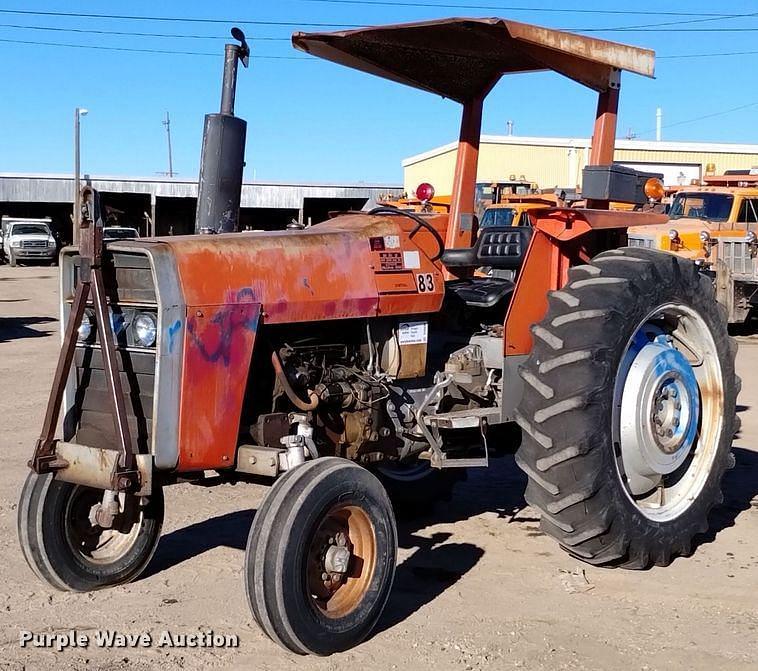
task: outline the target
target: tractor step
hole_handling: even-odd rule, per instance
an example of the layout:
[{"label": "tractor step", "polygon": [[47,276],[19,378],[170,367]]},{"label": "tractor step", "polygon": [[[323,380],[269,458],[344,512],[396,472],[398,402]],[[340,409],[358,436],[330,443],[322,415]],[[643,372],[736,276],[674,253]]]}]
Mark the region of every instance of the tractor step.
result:
[{"label": "tractor step", "polygon": [[[432,434],[436,439],[432,444],[432,448],[430,456],[431,465],[436,468],[455,468],[488,467],[489,463],[486,435],[488,426],[493,419],[496,424],[500,414],[500,408],[494,407],[470,409],[423,416],[424,423],[430,427]],[[482,445],[484,452],[484,457],[456,457],[445,451],[439,429],[479,429],[482,439]]]},{"label": "tractor step", "polygon": [[433,452],[430,461],[432,466],[439,469],[456,468],[489,467],[488,456],[480,457],[472,457],[458,458],[452,457],[443,452],[438,455],[436,452]]},{"label": "tractor step", "polygon": [[424,415],[423,419],[427,425],[445,429],[479,428],[481,423],[489,424],[498,419],[502,410],[498,407],[488,407],[486,408],[467,409],[445,413]]}]

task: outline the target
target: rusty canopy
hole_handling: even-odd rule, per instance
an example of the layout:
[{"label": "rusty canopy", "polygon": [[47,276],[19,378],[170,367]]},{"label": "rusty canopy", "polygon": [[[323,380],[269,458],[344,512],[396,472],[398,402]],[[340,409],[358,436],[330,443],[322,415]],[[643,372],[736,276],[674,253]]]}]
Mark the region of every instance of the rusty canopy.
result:
[{"label": "rusty canopy", "polygon": [[295,48],[321,58],[464,103],[488,92],[503,74],[553,70],[600,92],[607,90],[613,69],[625,70],[652,77],[654,73],[654,51],[528,24],[496,18],[450,18],[441,20],[366,28],[328,33],[295,33],[291,39]]}]

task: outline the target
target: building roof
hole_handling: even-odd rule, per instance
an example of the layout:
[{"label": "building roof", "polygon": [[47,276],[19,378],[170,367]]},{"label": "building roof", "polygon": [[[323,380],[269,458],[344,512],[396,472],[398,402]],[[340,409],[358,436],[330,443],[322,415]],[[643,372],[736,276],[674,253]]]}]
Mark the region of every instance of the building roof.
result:
[{"label": "building roof", "polygon": [[[616,139],[616,149],[627,150],[650,151],[719,153],[742,154],[758,154],[758,144],[662,141],[630,140]],[[591,146],[591,138],[572,138],[516,136],[482,135],[480,144],[577,148],[585,149]],[[459,143],[455,141],[407,158],[402,161],[402,166],[406,167],[425,160],[456,150]]]},{"label": "building roof", "polygon": [[[334,182],[322,181],[316,182],[243,180],[243,185],[273,187],[277,186],[288,187],[296,187],[359,188],[382,189],[397,189],[402,187],[393,184],[364,182]],[[99,175],[85,175],[87,180],[103,182],[133,182],[159,184],[197,185],[198,181],[197,177],[169,177],[164,175],[148,176],[133,176]],[[0,179],[27,179],[50,180],[73,179],[73,173],[32,173],[0,172]]]}]

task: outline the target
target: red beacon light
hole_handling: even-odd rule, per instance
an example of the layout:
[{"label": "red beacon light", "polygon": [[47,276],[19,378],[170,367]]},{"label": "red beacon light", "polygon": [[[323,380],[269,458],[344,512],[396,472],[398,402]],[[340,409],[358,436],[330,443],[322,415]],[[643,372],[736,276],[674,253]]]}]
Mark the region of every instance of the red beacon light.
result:
[{"label": "red beacon light", "polygon": [[431,184],[424,182],[419,185],[416,190],[416,195],[417,199],[424,203],[430,201],[434,196],[435,192],[434,188]]}]

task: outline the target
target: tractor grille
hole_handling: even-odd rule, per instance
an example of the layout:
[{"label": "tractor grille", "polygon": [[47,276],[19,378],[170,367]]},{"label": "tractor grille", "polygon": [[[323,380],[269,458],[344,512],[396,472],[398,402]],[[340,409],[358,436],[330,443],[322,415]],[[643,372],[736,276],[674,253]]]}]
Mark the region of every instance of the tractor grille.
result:
[{"label": "tractor grille", "polygon": [[[107,449],[118,449],[117,445],[111,401],[106,382],[101,350],[94,347],[81,346],[76,348],[75,360],[76,372],[76,391],[74,407],[76,427],[76,442],[89,446]],[[151,431],[155,374],[155,353],[144,353],[124,350],[120,348],[118,352],[118,361],[122,388],[124,394],[128,424],[133,445],[141,454],[149,451]]]},{"label": "tractor grille", "polygon": [[[112,328],[116,335],[118,365],[133,449],[143,454],[150,451],[151,440],[156,361],[156,347],[138,347],[128,333],[128,325],[140,311],[157,314],[156,295],[148,258],[137,254],[116,253],[109,256],[104,263],[104,282],[109,301]],[[84,445],[106,449],[118,449],[111,400],[107,385],[99,339],[77,344],[74,361],[75,371],[75,394],[66,421],[71,433],[75,433],[75,441]],[[78,283],[80,263],[78,257],[74,261],[74,284]]]},{"label": "tractor grille", "polygon": [[47,248],[47,241],[41,240],[21,240],[21,249],[34,249]]},{"label": "tractor grille", "polygon": [[650,249],[653,248],[654,239],[652,237],[642,236],[628,236],[628,247],[634,247]]},{"label": "tractor grille", "polygon": [[751,252],[751,245],[742,239],[731,239],[719,238],[719,258],[727,265],[734,275],[752,278],[758,278],[758,269],[756,266],[756,261]]}]

